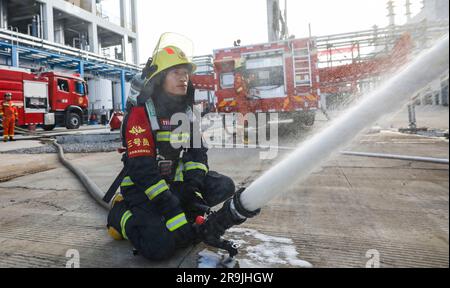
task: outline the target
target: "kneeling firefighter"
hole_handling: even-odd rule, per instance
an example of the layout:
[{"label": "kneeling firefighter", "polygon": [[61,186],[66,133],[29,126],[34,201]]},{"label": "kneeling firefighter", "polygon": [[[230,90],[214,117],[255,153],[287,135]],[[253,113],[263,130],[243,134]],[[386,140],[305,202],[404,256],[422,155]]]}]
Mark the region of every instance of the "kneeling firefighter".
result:
[{"label": "kneeling firefighter", "polygon": [[[189,79],[196,67],[179,47],[172,45],[157,48],[141,74],[133,79],[131,94],[127,102],[127,112],[122,125],[122,136],[125,153],[123,158],[124,169],[118,179],[122,179],[120,193],[116,194],[112,202],[112,208],[108,216],[108,232],[115,240],[128,239],[140,255],[151,260],[162,260],[171,257],[177,249],[202,241],[216,247],[227,249],[221,237],[229,227],[241,224],[248,218],[255,216],[259,211],[251,213],[242,208],[235,192],[235,186],[231,178],[209,170],[207,154],[207,149],[202,140],[200,147],[194,147],[193,116],[194,88]],[[176,133],[177,126],[171,123],[172,115],[184,112],[190,119],[190,131],[186,133]],[[226,201],[221,210],[210,215],[204,223],[195,223],[199,216],[204,216],[208,208],[219,204]],[[109,202],[113,194],[103,200]]]}]

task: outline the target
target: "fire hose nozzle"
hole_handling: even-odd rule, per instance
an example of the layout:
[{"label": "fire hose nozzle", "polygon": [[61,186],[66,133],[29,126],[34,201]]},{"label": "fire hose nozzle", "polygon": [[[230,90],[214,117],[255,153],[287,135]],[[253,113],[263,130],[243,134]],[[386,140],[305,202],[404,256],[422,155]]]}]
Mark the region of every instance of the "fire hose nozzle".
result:
[{"label": "fire hose nozzle", "polygon": [[235,215],[242,219],[245,219],[252,218],[260,214],[261,210],[262,209],[258,209],[254,211],[250,211],[244,207],[241,201],[241,196],[247,188],[240,188],[235,194],[230,204],[230,210],[235,213]]},{"label": "fire hose nozzle", "polygon": [[222,237],[227,230],[234,226],[240,225],[245,222],[248,218],[252,218],[256,216],[260,213],[260,209],[253,211],[247,211],[242,204],[240,198],[245,189],[241,189],[236,192],[233,198],[226,201],[221,209],[216,212],[212,212],[206,219],[202,218],[196,218],[196,224],[199,230],[201,240],[206,244],[210,246],[228,251],[232,259],[238,252],[237,247],[232,241],[225,240]]}]

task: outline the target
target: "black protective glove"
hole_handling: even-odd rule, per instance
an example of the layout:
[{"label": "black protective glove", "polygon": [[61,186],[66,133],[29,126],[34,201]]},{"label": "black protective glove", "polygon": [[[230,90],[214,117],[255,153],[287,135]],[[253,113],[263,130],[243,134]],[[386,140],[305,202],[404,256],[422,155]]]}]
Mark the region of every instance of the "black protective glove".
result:
[{"label": "black protective glove", "polygon": [[197,216],[203,216],[210,211],[210,208],[202,197],[198,195],[199,190],[193,186],[189,183],[185,182],[174,182],[171,186],[174,195],[176,195],[180,201],[180,205],[185,212],[187,216],[189,222],[194,222]]},{"label": "black protective glove", "polygon": [[242,205],[240,201],[240,197],[243,191],[242,189],[235,194],[234,198],[225,202],[222,208],[218,211],[213,213],[207,218],[205,223],[195,226],[198,234],[198,238],[207,245],[228,251],[230,257],[234,257],[238,252],[237,247],[233,242],[223,239],[222,237],[227,230],[236,225],[239,225],[245,222],[247,218],[252,218],[260,213],[260,209],[252,212],[246,210]]},{"label": "black protective glove", "polygon": [[233,198],[225,202],[222,208],[218,211],[213,213],[208,217],[206,221],[200,228],[201,237],[207,238],[212,237],[218,239],[224,235],[227,230],[234,226],[239,225],[245,222],[248,218],[252,218],[256,216],[260,213],[260,209],[252,212],[246,210],[242,205],[240,201],[240,197],[243,191],[243,190],[237,192]]},{"label": "black protective glove", "polygon": [[232,200],[231,199],[224,203],[223,207],[218,211],[211,214],[207,219],[205,223],[201,228],[202,230],[202,234],[215,238],[219,239],[224,235],[227,230],[236,225],[240,225],[246,221],[246,218],[241,218],[233,213],[232,214],[230,205]]}]

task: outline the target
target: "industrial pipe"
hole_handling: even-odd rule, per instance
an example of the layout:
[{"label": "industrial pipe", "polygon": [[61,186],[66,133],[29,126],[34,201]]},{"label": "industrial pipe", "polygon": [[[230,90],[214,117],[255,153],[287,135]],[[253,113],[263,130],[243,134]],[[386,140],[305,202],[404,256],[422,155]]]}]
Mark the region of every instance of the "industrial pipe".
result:
[{"label": "industrial pipe", "polygon": [[242,194],[240,199],[243,207],[249,211],[254,211],[262,207],[273,198],[286,190],[290,184],[303,180],[333,154],[337,150],[347,144],[369,125],[373,123],[386,114],[394,112],[409,102],[410,96],[449,70],[449,38],[448,33],[431,48],[405,67],[377,90],[364,97],[362,101],[334,122],[331,126],[304,143],[287,158],[268,171],[250,185]]},{"label": "industrial pipe", "polygon": [[449,160],[448,159],[444,159],[427,157],[411,156],[403,155],[385,154],[377,153],[357,152],[345,151],[341,151],[341,154],[345,155],[354,156],[372,157],[377,158],[382,158],[398,160],[403,160],[420,162],[424,162],[442,164],[449,164]]},{"label": "industrial pipe", "polygon": [[[425,157],[405,155],[388,154],[378,153],[360,152],[344,151],[339,152],[343,155],[368,157],[381,158],[399,160],[413,161],[418,162],[424,162],[442,164],[449,164],[449,159],[441,158]],[[246,148],[255,149],[259,148],[264,149],[273,149],[282,150],[293,151],[297,149],[296,147],[280,146],[253,145],[235,144],[234,143],[234,147],[239,148]],[[210,143],[211,145],[215,145],[219,146],[222,143]]]}]

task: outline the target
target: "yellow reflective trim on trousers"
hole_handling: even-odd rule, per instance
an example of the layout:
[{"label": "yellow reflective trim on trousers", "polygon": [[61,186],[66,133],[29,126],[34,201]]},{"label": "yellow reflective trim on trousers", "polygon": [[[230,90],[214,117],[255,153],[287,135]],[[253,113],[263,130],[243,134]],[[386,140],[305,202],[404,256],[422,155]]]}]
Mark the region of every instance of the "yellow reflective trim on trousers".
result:
[{"label": "yellow reflective trim on trousers", "polygon": [[165,180],[161,180],[156,184],[152,186],[145,191],[145,194],[150,198],[148,199],[152,200],[158,196],[160,194],[168,190],[169,190],[169,188]]},{"label": "yellow reflective trim on trousers", "polygon": [[183,226],[188,223],[186,217],[185,213],[182,213],[174,217],[166,222],[166,226],[168,229],[168,230],[172,232]]},{"label": "yellow reflective trim on trousers", "polygon": [[184,177],[183,173],[184,167],[182,160],[180,160],[178,166],[176,170],[176,172],[174,180],[176,182],[182,182],[184,181]]},{"label": "yellow reflective trim on trousers", "polygon": [[134,182],[130,179],[132,178],[128,176],[124,178],[120,186],[123,187],[129,187],[134,185]]},{"label": "yellow reflective trim on trousers", "polygon": [[126,234],[126,226],[127,222],[132,215],[131,211],[127,210],[123,215],[120,222],[121,228],[121,230],[123,238],[128,240],[128,238]]},{"label": "yellow reflective trim on trousers", "polygon": [[206,171],[204,172],[208,173],[208,169],[207,166],[201,163],[197,162],[187,162],[184,167],[184,171],[189,171],[198,169],[201,170]]}]

